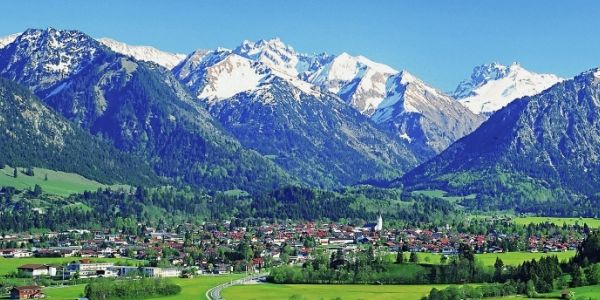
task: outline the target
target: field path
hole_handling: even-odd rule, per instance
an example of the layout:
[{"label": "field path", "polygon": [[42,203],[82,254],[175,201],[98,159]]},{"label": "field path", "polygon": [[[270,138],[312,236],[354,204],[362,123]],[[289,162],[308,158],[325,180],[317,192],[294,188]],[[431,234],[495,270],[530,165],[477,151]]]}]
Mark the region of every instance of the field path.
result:
[{"label": "field path", "polygon": [[221,284],[212,288],[207,291],[205,295],[207,300],[226,300],[221,297],[221,291],[225,288],[236,285],[241,285],[247,283],[251,281],[257,280],[268,275],[265,273],[260,274],[254,274],[240,279],[229,281],[231,282]]}]

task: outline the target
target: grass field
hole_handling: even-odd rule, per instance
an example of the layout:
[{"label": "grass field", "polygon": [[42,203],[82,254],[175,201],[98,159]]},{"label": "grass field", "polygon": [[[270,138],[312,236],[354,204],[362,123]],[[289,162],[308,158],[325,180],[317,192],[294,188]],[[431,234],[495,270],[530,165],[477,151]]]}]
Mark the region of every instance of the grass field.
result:
[{"label": "grass field", "polygon": [[[587,286],[574,288],[569,289],[575,293],[575,297],[572,299],[593,300],[600,300],[600,285],[595,285],[591,286]],[[498,297],[490,298],[486,298],[486,300],[498,300],[521,299],[532,299],[522,295],[515,295],[517,296]],[[542,294],[540,298],[547,299],[560,299],[560,291],[555,291],[551,293]]]},{"label": "grass field", "polygon": [[[46,258],[38,258],[34,257],[28,258],[6,258],[0,257],[0,275],[5,275],[12,272],[16,271],[19,266],[26,264],[55,264],[59,265],[67,263],[81,259],[76,257],[68,257]],[[125,258],[98,258],[96,259],[92,259],[93,261],[116,262],[121,262],[129,260]],[[134,260],[131,260],[133,263],[138,262]]]},{"label": "grass field", "polygon": [[480,254],[476,255],[476,260],[480,261],[486,266],[493,266],[496,260],[496,257],[498,257],[502,260],[505,265],[515,266],[527,261],[534,259],[538,260],[542,257],[547,256],[557,256],[560,261],[566,260],[574,256],[576,252],[574,251],[567,251],[565,252],[536,253],[524,252],[518,252],[496,253],[492,253]]},{"label": "grass field", "polygon": [[234,286],[224,289],[222,295],[225,299],[248,300],[285,300],[294,297],[293,299],[312,300],[329,300],[333,299],[352,300],[366,299],[373,300],[388,300],[397,299],[416,300],[428,294],[433,287],[441,289],[449,285],[320,285],[300,284],[296,285],[274,284],[257,284],[253,285]]},{"label": "grass field", "polygon": [[[501,259],[505,265],[517,266],[525,261],[534,259],[538,260],[544,256],[551,256],[556,255],[559,259],[561,261],[571,258],[575,255],[575,251],[568,251],[566,252],[535,253],[525,252],[490,253],[480,254],[476,254],[476,260],[482,262],[484,266],[493,266],[498,256]],[[419,263],[426,264],[439,264],[440,262],[441,254],[435,253],[416,253],[419,259]],[[403,253],[406,260],[408,260],[410,253]]]},{"label": "grass field", "polygon": [[[86,178],[74,173],[68,173],[39,168],[34,168],[34,176],[28,176],[22,173],[23,168],[18,168],[18,175],[16,179],[13,175],[14,168],[5,165],[5,169],[0,169],[0,186],[11,186],[20,189],[32,189],[36,184],[40,185],[45,193],[64,196],[89,190],[94,191],[101,187],[106,187],[106,185],[100,183]],[[48,180],[44,180],[47,174]],[[115,188],[120,186],[114,185]]]},{"label": "grass field", "polygon": [[[235,274],[231,275],[201,276],[191,279],[174,278],[170,280],[182,287],[182,291],[180,294],[166,297],[156,297],[151,299],[158,300],[192,299],[205,299],[205,294],[207,290],[222,283],[223,283],[243,277],[243,274]],[[76,299],[84,293],[85,285],[74,285],[76,286],[58,287],[50,287],[45,289],[44,291],[48,297],[47,299],[57,300]]]},{"label": "grass field", "polygon": [[[587,286],[569,289],[575,293],[575,299],[583,298],[584,299],[591,299],[600,300],[600,285],[595,285],[591,286]],[[542,294],[546,297],[550,296],[551,297],[556,297],[558,300],[560,297],[560,291],[555,291],[555,292],[547,294]]]},{"label": "grass field", "polygon": [[59,287],[49,287],[44,289],[44,293],[47,295],[47,299],[60,300],[72,300],[76,299],[80,297],[84,294],[85,284],[80,284],[82,285],[78,285]]},{"label": "grass field", "polygon": [[165,297],[153,298],[151,299],[162,300],[191,299],[205,299],[205,294],[207,290],[222,283],[241,278],[245,276],[244,274],[234,274],[230,275],[201,276],[191,279],[185,279],[179,278],[173,279],[173,282],[181,286],[183,291],[177,295]]},{"label": "grass field", "polygon": [[578,224],[582,226],[587,223],[589,227],[594,228],[600,228],[600,219],[590,218],[568,218],[546,217],[517,217],[512,220],[517,224],[523,225],[534,224],[538,224],[548,222],[552,223],[556,225],[561,226],[566,223],[568,225],[573,225]]}]

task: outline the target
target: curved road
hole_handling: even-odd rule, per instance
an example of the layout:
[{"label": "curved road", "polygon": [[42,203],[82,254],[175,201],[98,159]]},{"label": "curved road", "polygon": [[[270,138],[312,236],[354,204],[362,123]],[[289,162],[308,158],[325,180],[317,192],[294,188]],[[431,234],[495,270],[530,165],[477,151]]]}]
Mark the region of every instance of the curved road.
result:
[{"label": "curved road", "polygon": [[225,288],[236,285],[240,285],[252,280],[256,280],[262,277],[264,277],[268,275],[267,273],[264,273],[260,274],[256,274],[246,277],[240,279],[234,280],[230,282],[221,284],[212,288],[207,291],[205,295],[207,300],[226,300],[220,296],[221,292],[224,288]]}]

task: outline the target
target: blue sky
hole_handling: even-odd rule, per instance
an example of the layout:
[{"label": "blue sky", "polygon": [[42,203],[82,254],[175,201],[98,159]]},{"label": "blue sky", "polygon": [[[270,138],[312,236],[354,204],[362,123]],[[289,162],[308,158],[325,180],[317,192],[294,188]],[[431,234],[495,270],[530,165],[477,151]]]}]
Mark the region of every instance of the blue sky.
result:
[{"label": "blue sky", "polygon": [[115,1],[111,0],[91,1],[20,1],[2,1],[2,17],[0,21],[0,36],[18,32],[30,27],[41,28],[79,29],[95,37],[109,37],[129,43],[151,45],[164,50],[188,53],[197,48],[234,47],[243,40],[279,37],[300,52],[319,52],[360,54],[398,69],[406,69],[442,90],[452,90],[459,81],[468,76],[475,65],[495,61],[507,64],[517,60],[525,67],[534,71],[554,73],[564,77],[569,77],[592,67],[600,66],[600,1],[506,1],[327,1],[323,0],[291,1],[232,1],[222,0],[200,1]]}]

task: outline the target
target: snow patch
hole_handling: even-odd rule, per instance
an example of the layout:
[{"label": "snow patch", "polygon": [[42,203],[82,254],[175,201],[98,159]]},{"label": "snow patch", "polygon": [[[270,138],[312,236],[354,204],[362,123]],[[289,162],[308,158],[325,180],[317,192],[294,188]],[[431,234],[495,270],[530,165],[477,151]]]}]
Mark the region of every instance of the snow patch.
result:
[{"label": "snow patch", "polygon": [[14,34],[13,34],[3,37],[0,38],[0,48],[4,48],[5,47],[14,41],[17,37],[21,35],[23,33],[16,33]]},{"label": "snow patch", "polygon": [[236,54],[231,54],[221,61],[206,69],[206,84],[198,95],[199,98],[207,99],[212,101],[226,99],[244,91],[251,90],[258,87],[265,74],[261,74],[257,69],[252,66],[253,62]]},{"label": "snow patch", "polygon": [[185,59],[186,55],[177,53],[173,53],[162,51],[150,46],[140,46],[130,45],[108,38],[99,38],[98,41],[118,53],[133,57],[138,60],[150,62],[153,62],[166,68],[171,69]]}]

